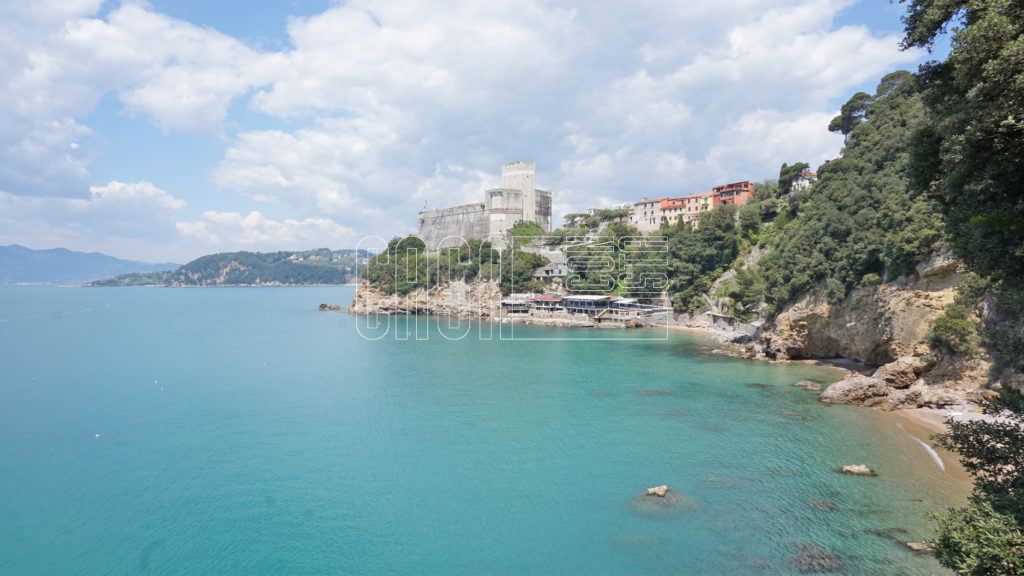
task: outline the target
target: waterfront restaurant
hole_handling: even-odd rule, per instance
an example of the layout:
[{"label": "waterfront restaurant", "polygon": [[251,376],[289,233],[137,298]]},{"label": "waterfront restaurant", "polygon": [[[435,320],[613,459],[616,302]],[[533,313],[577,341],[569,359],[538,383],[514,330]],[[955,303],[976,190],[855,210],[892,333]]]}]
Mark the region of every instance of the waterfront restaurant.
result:
[{"label": "waterfront restaurant", "polygon": [[552,312],[562,310],[563,306],[563,297],[558,294],[544,294],[530,299],[530,301],[538,312]]},{"label": "waterfront restaurant", "polygon": [[501,307],[503,311],[507,313],[524,314],[529,312],[530,303],[528,294],[512,294],[505,298],[501,302]]},{"label": "waterfront restaurant", "polygon": [[613,300],[610,305],[611,308],[619,310],[633,310],[637,308],[638,300],[635,298],[620,297]]},{"label": "waterfront restaurant", "polygon": [[572,296],[566,296],[563,301],[566,311],[577,314],[587,314],[593,316],[604,310],[608,309],[613,297],[604,295],[574,295]]}]

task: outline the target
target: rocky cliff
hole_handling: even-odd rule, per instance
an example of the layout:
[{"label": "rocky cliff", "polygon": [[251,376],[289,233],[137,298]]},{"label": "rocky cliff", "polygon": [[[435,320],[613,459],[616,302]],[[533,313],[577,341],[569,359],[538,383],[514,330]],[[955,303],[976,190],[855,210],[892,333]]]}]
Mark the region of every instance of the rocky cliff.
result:
[{"label": "rocky cliff", "polygon": [[764,335],[765,353],[778,359],[843,357],[875,365],[882,365],[901,357],[926,355],[930,349],[925,336],[933,319],[940,315],[954,301],[954,286],[960,275],[955,260],[946,253],[918,266],[914,274],[891,283],[856,289],[841,302],[829,304],[821,289],[813,290],[788,306],[775,318],[773,329]]},{"label": "rocky cliff", "polygon": [[917,267],[912,275],[887,284],[856,289],[841,302],[829,304],[820,289],[812,291],[783,310],[762,335],[762,351],[769,357],[780,359],[844,357],[879,367],[873,375],[855,374],[829,387],[821,396],[822,401],[837,403],[855,403],[887,409],[926,406],[946,406],[979,400],[989,393],[984,388],[989,380],[989,361],[984,357],[945,356],[929,344],[927,336],[931,324],[955,299],[954,287],[961,274],[957,262],[947,253],[942,253]]},{"label": "rocky cliff", "polygon": [[500,306],[501,292],[497,283],[480,281],[468,283],[461,281],[454,281],[441,288],[428,291],[420,288],[402,297],[384,293],[371,286],[367,281],[363,281],[357,289],[348,311],[353,314],[413,314],[418,313],[448,315],[467,317],[491,317],[492,313]]}]

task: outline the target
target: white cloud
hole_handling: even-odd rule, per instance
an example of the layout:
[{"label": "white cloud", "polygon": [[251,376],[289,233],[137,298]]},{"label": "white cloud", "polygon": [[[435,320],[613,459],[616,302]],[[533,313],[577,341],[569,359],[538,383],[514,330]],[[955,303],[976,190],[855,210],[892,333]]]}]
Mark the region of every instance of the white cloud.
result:
[{"label": "white cloud", "polygon": [[148,182],[124,183],[114,181],[104,186],[92,187],[89,198],[29,197],[0,192],[0,244],[15,242],[38,248],[72,246],[78,249],[104,251],[118,256],[143,260],[178,258],[179,254],[167,248],[176,242],[178,234],[174,222],[174,214],[185,208],[186,203]]},{"label": "white cloud", "polygon": [[500,163],[517,159],[538,161],[538,185],[555,189],[555,211],[578,211],[599,203],[698,192],[722,182],[773,176],[782,162],[817,161],[836,155],[842,140],[824,130],[835,106],[862,84],[916,60],[920,54],[897,50],[897,39],[859,26],[835,27],[835,17],[856,0],[697,0],[685,3],[586,3],[570,9],[545,0],[467,2],[429,5],[415,0],[355,0],[333,4],[321,14],[287,21],[290,48],[276,51],[255,48],[221,32],[161,14],[146,4],[126,2],[99,18],[100,0],[0,5],[0,189],[9,195],[79,198],[78,203],[57,203],[50,221],[96,230],[104,215],[138,202],[166,215],[185,199],[197,210],[209,207],[203,196],[175,198],[144,182],[89,188],[90,168],[104,134],[90,114],[104,95],[115,93],[126,113],[161,129],[227,143],[208,176],[221,202],[266,202],[274,220],[258,212],[232,212],[230,204],[170,227],[194,241],[253,246],[345,238],[343,231],[386,236],[414,230],[417,210],[482,200],[482,191],[498,183]]},{"label": "white cloud", "polygon": [[124,183],[113,181],[105,186],[99,187],[91,187],[90,191],[92,196],[91,201],[72,201],[77,205],[89,210],[95,209],[99,206],[130,206],[137,209],[146,210],[153,208],[174,211],[182,209],[186,206],[186,202],[172,196],[163,190],[146,181],[135,183]]},{"label": "white cloud", "polygon": [[199,221],[177,222],[177,228],[182,236],[198,240],[209,247],[225,247],[229,250],[240,248],[276,250],[281,249],[304,249],[312,247],[341,247],[353,244],[357,239],[355,231],[324,218],[287,219],[282,222],[268,219],[256,210],[244,216],[237,212],[205,211]]}]

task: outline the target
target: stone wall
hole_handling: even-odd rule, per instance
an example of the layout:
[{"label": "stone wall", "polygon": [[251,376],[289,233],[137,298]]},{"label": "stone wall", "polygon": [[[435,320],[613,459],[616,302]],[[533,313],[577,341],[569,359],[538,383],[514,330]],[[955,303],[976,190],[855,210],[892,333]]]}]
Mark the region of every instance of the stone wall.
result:
[{"label": "stone wall", "polygon": [[535,189],[536,203],[536,211],[534,220],[539,224],[545,233],[549,233],[552,229],[552,206],[553,192],[550,190],[543,190]]},{"label": "stone wall", "polygon": [[480,203],[466,205],[436,210],[420,212],[417,236],[425,242],[431,249],[435,249],[459,245],[463,239],[475,238],[479,239],[486,238],[489,232],[489,219],[485,204]]},{"label": "stone wall", "polygon": [[420,213],[418,235],[431,249],[455,246],[463,239],[500,239],[505,237],[506,231],[520,221],[533,221],[540,225],[543,232],[551,232],[552,191],[534,188],[535,176],[535,162],[512,162],[502,165],[502,187],[486,191],[485,203],[472,204],[437,210],[424,211]]}]

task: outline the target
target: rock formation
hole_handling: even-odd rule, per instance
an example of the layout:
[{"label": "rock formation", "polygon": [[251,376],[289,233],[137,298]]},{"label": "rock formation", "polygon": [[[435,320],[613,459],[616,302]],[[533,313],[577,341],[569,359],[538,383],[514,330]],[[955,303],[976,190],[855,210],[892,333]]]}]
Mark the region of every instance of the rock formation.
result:
[{"label": "rock formation", "polygon": [[349,309],[351,314],[406,314],[425,313],[477,318],[489,318],[494,310],[500,305],[501,293],[498,284],[494,282],[474,282],[454,281],[441,288],[430,291],[418,289],[405,296],[401,297],[381,292],[365,281],[357,289]]},{"label": "rock formation", "polygon": [[943,254],[919,266],[913,276],[887,284],[855,289],[841,302],[829,303],[821,288],[813,290],[785,308],[775,319],[773,329],[763,335],[766,352],[775,359],[843,357],[874,365],[882,365],[906,356],[920,356],[931,352],[925,336],[932,320],[941,314],[953,301],[955,294],[953,288],[958,278],[957,263],[947,254]]},{"label": "rock formation", "polygon": [[988,383],[990,363],[983,357],[944,356],[932,348],[927,337],[931,324],[955,299],[954,287],[960,276],[957,263],[947,251],[916,267],[914,274],[887,284],[856,289],[839,303],[828,303],[821,288],[815,289],[785,308],[775,319],[772,328],[763,332],[761,352],[774,359],[844,357],[880,367],[873,375],[855,373],[827,388],[820,396],[822,402],[860,404],[886,409],[947,406],[980,401],[988,393],[983,387]]},{"label": "rock formation", "polygon": [[844,465],[839,470],[841,473],[850,475],[873,476],[877,476],[877,473],[867,466],[865,465]]},{"label": "rock formation", "polygon": [[668,485],[662,485],[660,486],[654,487],[647,489],[646,493],[650,496],[656,496],[664,498],[669,491]]}]

